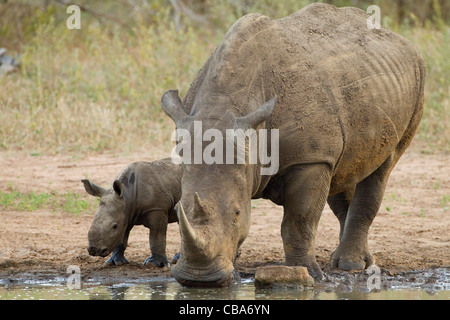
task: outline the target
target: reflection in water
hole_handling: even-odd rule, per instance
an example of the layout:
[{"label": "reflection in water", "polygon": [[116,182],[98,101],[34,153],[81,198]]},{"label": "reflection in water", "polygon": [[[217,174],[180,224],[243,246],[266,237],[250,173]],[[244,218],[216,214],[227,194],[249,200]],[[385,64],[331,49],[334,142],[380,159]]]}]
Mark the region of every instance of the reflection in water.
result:
[{"label": "reflection in water", "polygon": [[0,279],[0,300],[133,300],[237,300],[309,300],[366,299],[370,300],[383,299],[418,299],[422,300],[429,299],[450,300],[450,271],[446,268],[442,268],[431,271],[417,271],[401,274],[394,277],[386,277],[382,279],[381,290],[370,291],[366,286],[366,282],[358,280],[358,275],[347,274],[328,277],[328,281],[316,284],[314,289],[301,290],[292,288],[264,289],[255,288],[253,279],[245,279],[226,288],[190,288],[182,286],[173,279],[162,278],[139,282],[108,284],[89,282],[82,283],[82,289],[68,289],[64,279],[60,278],[48,281],[39,282],[31,280],[19,282],[7,279]]},{"label": "reflection in water", "polygon": [[[120,286],[113,286],[107,287],[108,292],[109,291],[111,299],[114,300],[125,300],[125,294],[129,287],[128,285],[122,285]],[[99,300],[96,298],[91,298],[90,296],[90,300]]]},{"label": "reflection in water", "polygon": [[109,285],[108,286],[96,284],[84,285],[80,290],[71,290],[62,284],[25,286],[19,285],[0,286],[0,300],[37,300],[41,299],[48,300],[112,300],[201,300],[205,299],[210,300],[216,299],[225,300],[310,300],[365,299],[446,299],[450,299],[450,290],[440,290],[429,293],[425,290],[417,289],[380,290],[370,292],[360,289],[332,288],[319,286],[314,289],[303,290],[293,289],[256,289],[252,280],[225,288],[191,288],[183,287],[173,280],[164,281],[152,281],[145,283],[136,283]]}]

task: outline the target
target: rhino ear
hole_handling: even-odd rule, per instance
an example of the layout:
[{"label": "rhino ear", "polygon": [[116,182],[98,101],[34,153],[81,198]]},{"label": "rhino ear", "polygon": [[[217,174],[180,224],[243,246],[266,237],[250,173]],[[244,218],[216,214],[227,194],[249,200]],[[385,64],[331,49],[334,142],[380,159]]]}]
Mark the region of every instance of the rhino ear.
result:
[{"label": "rhino ear", "polygon": [[176,124],[180,122],[189,117],[189,116],[185,111],[178,93],[178,90],[169,90],[162,95],[161,101],[161,105],[163,110]]},{"label": "rhino ear", "polygon": [[120,199],[123,198],[124,188],[124,186],[122,182],[118,180],[115,180],[113,184],[113,188],[115,192]]},{"label": "rhino ear", "polygon": [[86,179],[82,179],[84,180],[80,180],[83,182],[85,189],[87,193],[93,196],[100,197],[106,192],[106,189],[99,186],[93,183]]},{"label": "rhino ear", "polygon": [[256,128],[259,124],[268,119],[271,115],[274,109],[277,98],[276,94],[273,98],[262,105],[257,109],[245,116],[236,118],[236,123],[238,128]]}]

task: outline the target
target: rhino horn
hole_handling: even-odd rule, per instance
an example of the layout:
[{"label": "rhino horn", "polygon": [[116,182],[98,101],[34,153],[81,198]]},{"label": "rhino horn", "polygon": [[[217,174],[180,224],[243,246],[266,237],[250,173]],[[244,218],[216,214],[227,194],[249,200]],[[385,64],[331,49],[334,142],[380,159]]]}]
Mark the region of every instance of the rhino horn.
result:
[{"label": "rhino horn", "polygon": [[178,206],[179,210],[177,210],[178,220],[181,235],[184,243],[189,246],[193,246],[199,248],[203,247],[204,241],[203,242],[192,227],[187,218],[183,207],[181,203],[179,201]]},{"label": "rhino horn", "polygon": [[212,210],[207,206],[203,203],[198,193],[196,192],[195,191],[194,198],[194,216],[199,218],[203,220],[207,220],[211,218],[212,216]]}]

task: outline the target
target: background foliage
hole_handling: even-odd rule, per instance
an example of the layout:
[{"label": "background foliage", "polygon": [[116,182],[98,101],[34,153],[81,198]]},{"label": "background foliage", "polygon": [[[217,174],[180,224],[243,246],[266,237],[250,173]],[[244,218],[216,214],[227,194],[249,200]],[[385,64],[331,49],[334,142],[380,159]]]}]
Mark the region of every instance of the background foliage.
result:
[{"label": "background foliage", "polygon": [[[183,96],[197,72],[220,41],[227,30],[242,15],[252,12],[259,12],[274,18],[285,17],[313,1],[299,0],[163,0],[75,1],[82,9],[81,30],[69,30],[66,26],[68,0],[0,0],[0,47],[8,48],[8,54],[20,57],[21,71],[0,77],[0,150],[22,150],[33,154],[46,153],[129,152],[157,146],[167,150],[171,149],[170,134],[174,126],[160,108],[160,98],[164,90],[178,88]],[[355,6],[365,10],[374,3],[381,8],[382,25],[403,35],[419,47],[427,66],[426,101],[424,116],[418,136],[426,152],[450,151],[449,107],[450,75],[450,29],[449,24],[450,0],[426,0],[422,1],[394,0],[367,1],[359,0],[329,0],[323,1],[339,6]]]}]

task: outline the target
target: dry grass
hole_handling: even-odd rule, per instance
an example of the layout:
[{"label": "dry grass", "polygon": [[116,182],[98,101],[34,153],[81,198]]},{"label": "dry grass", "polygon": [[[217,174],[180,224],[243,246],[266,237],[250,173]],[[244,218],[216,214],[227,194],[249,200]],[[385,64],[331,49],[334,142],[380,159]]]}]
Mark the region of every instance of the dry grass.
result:
[{"label": "dry grass", "polygon": [[413,29],[404,31],[404,35],[418,46],[426,63],[427,71],[427,76],[425,86],[425,105],[423,117],[419,130],[419,138],[428,144],[427,151],[432,152],[436,150],[450,152],[450,58],[450,27],[446,26],[442,30],[426,29]]},{"label": "dry grass", "polygon": [[[50,12],[37,10],[34,28],[21,48],[22,69],[17,73],[0,78],[0,150],[21,150],[40,154],[101,152],[112,150],[123,152],[153,147],[171,150],[170,134],[173,129],[173,122],[165,116],[160,108],[160,98],[165,90],[176,88],[184,95],[198,70],[214,49],[230,25],[247,10],[262,12],[276,18],[287,14],[302,6],[297,1],[285,0],[271,6],[262,1],[258,7],[227,7],[226,1],[219,1],[209,8],[208,15],[214,17],[207,26],[182,19],[182,29],[177,32],[170,7],[155,4],[151,21],[138,19],[127,29],[113,23],[105,25],[86,15],[82,16],[82,30],[70,30],[66,28],[63,11],[62,20],[54,18],[56,11],[64,8],[49,7]],[[449,107],[450,69],[449,27],[444,25],[437,29],[432,26],[421,28],[398,27],[398,31],[418,45],[427,64],[426,103],[424,116],[418,137],[427,143],[427,151],[443,150],[450,151]],[[0,45],[8,47],[7,42]]]},{"label": "dry grass", "polygon": [[93,22],[79,30],[69,31],[64,25],[50,24],[39,27],[33,40],[23,48],[21,72],[0,79],[0,111],[2,115],[0,122],[0,149],[33,150],[40,152],[70,152],[101,151],[114,149],[125,150],[148,144],[158,144],[168,139],[172,124],[160,110],[160,98],[165,89],[177,87],[183,91],[187,90],[192,77],[213,48],[199,35],[190,30],[178,34],[171,25],[136,26],[133,38],[116,26],[112,36],[97,23]]}]

